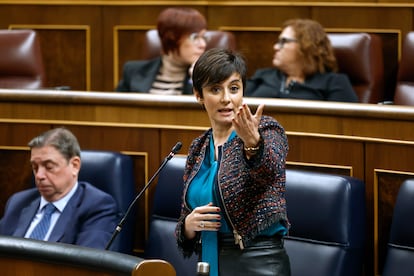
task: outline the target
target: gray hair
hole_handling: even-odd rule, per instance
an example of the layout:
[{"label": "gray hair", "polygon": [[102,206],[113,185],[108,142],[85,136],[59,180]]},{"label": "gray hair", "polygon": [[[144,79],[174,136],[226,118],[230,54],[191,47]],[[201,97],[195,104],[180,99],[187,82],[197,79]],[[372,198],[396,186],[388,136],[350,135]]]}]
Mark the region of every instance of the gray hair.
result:
[{"label": "gray hair", "polygon": [[39,148],[47,146],[52,146],[62,154],[68,162],[72,157],[76,156],[80,157],[80,153],[81,151],[80,146],[77,139],[73,133],[66,129],[62,127],[59,128],[51,129],[32,139],[28,144],[30,149],[35,148]]}]

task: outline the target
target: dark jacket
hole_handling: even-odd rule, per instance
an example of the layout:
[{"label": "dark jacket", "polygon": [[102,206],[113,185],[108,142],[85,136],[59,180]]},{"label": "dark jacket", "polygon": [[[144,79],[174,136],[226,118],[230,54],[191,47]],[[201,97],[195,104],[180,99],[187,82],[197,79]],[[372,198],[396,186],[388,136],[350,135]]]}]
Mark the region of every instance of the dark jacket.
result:
[{"label": "dark jacket", "polygon": [[[109,241],[114,230],[118,222],[117,209],[115,201],[111,196],[96,188],[90,184],[85,182],[79,182],[77,190],[70,199],[62,212],[51,233],[48,241],[72,244],[94,248],[103,249]],[[40,202],[40,195],[36,187],[16,193],[11,196],[7,203],[4,215],[0,222],[0,234],[18,237],[23,237],[30,225],[33,218],[38,210]]]},{"label": "dark jacket", "polygon": [[[259,152],[248,161],[245,157],[244,148],[242,140],[238,136],[223,145],[220,164],[218,171],[218,187],[223,205],[230,221],[230,226],[240,235],[244,245],[248,246],[250,241],[256,237],[259,233],[280,220],[288,229],[289,225],[286,212],[285,187],[285,167],[288,150],[287,138],[281,125],[271,117],[263,116],[259,128],[262,141]],[[194,140],[190,147],[184,174],[184,199],[190,182],[197,173],[205,157],[210,138],[212,134],[211,129]],[[178,244],[185,256],[191,255],[197,248],[197,238],[192,240],[186,240],[183,231],[184,219],[191,211],[184,200],[181,215],[176,230]]]},{"label": "dark jacket", "polygon": [[[129,61],[125,63],[123,70],[123,77],[116,88],[116,91],[121,92],[137,92],[148,93],[151,88],[154,81],[158,73],[162,63],[161,57],[150,60],[134,61]],[[183,81],[183,94],[193,94],[192,87],[190,80],[190,76],[188,74]]]},{"label": "dark jacket", "polygon": [[285,75],[280,71],[274,68],[258,69],[253,76],[247,80],[246,91],[245,96],[250,97],[283,98],[294,99],[315,100],[345,102],[359,102],[358,98],[347,76],[343,74],[329,72],[322,74],[318,73],[307,78],[304,83],[291,82],[288,87],[284,87]]}]

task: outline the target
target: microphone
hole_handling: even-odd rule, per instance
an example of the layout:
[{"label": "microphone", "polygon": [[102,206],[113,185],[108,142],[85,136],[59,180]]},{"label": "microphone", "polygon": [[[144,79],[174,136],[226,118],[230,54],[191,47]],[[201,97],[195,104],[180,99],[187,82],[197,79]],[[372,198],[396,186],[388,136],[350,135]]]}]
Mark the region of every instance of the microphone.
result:
[{"label": "microphone", "polygon": [[148,188],[155,178],[160,172],[171,158],[180,150],[182,146],[182,142],[177,142],[171,150],[169,154],[166,156],[158,169],[148,182],[135,198],[130,204],[127,210],[122,218],[116,227],[114,232],[113,233],[111,238],[107,244],[104,250],[108,250],[112,244],[118,234],[120,233],[125,222],[127,217],[137,201]]}]

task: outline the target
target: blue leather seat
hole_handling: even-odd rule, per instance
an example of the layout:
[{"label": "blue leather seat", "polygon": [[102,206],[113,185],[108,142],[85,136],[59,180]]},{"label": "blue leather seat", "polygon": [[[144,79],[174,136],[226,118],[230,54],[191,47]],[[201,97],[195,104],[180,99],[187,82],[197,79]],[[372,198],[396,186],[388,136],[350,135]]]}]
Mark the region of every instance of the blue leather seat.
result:
[{"label": "blue leather seat", "polygon": [[[79,181],[85,181],[113,196],[119,208],[119,221],[127,210],[129,205],[133,200],[135,196],[135,183],[133,161],[131,157],[118,152],[94,150],[82,150],[81,155],[81,169],[78,176]],[[131,211],[123,226],[121,231],[114,240],[110,248],[110,250],[128,254],[132,253],[134,241],[134,223],[135,212]]]},{"label": "blue leather seat", "polygon": [[412,220],[414,213],[414,179],[410,179],[404,181],[399,190],[394,208],[390,236],[384,268],[382,276],[410,276],[414,275],[414,224]]},{"label": "blue leather seat", "polygon": [[363,268],[365,233],[365,186],[363,182],[355,178],[337,175],[288,169],[286,177],[286,194],[288,217],[292,225],[289,236],[285,237],[285,247],[290,257],[292,276],[354,276],[361,275]]},{"label": "blue leather seat", "polygon": [[190,258],[184,258],[178,248],[176,243],[175,230],[178,219],[180,215],[183,189],[183,176],[186,159],[186,156],[177,156],[177,155],[169,161],[159,175],[153,202],[154,202],[149,229],[149,234],[144,255],[146,259],[162,259],[167,261],[174,266],[177,275],[182,276],[195,276],[196,272],[197,256],[194,255]]}]

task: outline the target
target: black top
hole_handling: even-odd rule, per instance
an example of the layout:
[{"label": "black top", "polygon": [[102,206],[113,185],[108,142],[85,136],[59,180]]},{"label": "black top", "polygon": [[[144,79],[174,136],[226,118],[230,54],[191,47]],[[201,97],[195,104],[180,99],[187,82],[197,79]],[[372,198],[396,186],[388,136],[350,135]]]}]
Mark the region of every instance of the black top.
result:
[{"label": "black top", "polygon": [[249,97],[284,98],[295,99],[332,101],[343,102],[359,102],[358,98],[347,76],[344,74],[330,72],[322,74],[318,73],[307,78],[304,83],[301,83],[292,81],[289,85],[285,87],[285,82],[286,76],[280,71],[274,68],[258,69],[253,76],[247,80],[245,95]]},{"label": "black top", "polygon": [[[151,60],[127,61],[123,67],[123,76],[117,86],[115,90],[119,92],[138,92],[149,93],[149,92],[162,64],[162,60],[160,56],[156,58]],[[183,81],[183,94],[193,94],[192,85],[190,81],[190,77],[187,73],[187,75]]]}]

